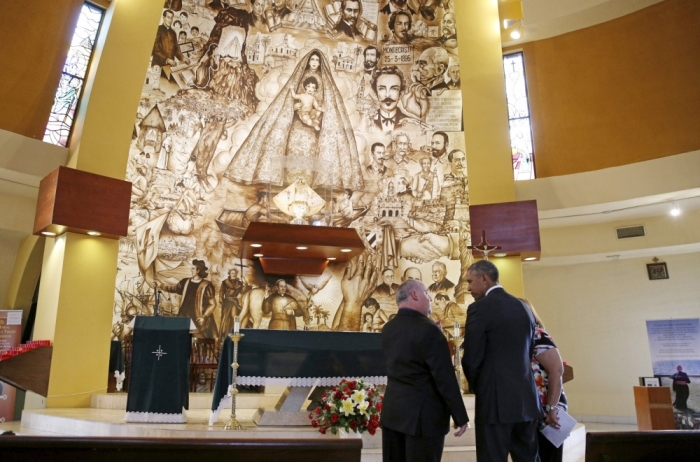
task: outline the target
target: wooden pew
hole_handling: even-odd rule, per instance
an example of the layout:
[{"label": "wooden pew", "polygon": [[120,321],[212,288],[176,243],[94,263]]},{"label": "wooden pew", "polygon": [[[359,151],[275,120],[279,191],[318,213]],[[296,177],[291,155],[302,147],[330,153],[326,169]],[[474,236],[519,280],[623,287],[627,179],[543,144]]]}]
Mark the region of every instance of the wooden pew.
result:
[{"label": "wooden pew", "polygon": [[700,431],[685,430],[681,431],[671,430],[663,430],[659,431],[621,432],[595,432],[586,434],[586,443],[585,462],[644,462],[696,460],[700,452]]},{"label": "wooden pew", "polygon": [[281,461],[318,462],[360,462],[361,458],[362,440],[358,438],[341,439],[332,437],[315,439],[199,439],[109,438],[47,437],[31,436],[0,436],[0,461],[7,462],[45,461],[60,462],[169,462],[184,461],[229,462],[234,461],[277,462]]}]

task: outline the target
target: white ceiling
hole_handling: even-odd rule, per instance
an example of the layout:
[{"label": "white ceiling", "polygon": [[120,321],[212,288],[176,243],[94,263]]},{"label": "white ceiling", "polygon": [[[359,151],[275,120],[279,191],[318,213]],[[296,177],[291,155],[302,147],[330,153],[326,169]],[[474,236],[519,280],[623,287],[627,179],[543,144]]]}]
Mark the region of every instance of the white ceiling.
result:
[{"label": "white ceiling", "polygon": [[523,8],[523,24],[525,28],[525,33],[522,39],[504,43],[504,47],[531,41],[543,39],[570,32],[605,22],[634,12],[660,2],[664,0],[522,0]]}]

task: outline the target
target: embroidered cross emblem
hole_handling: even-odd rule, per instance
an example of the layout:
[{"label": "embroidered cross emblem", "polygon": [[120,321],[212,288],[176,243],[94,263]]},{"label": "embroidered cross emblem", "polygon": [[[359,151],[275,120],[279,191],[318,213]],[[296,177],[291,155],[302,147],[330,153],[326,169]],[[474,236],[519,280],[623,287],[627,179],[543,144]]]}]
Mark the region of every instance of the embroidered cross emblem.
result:
[{"label": "embroidered cross emblem", "polygon": [[158,358],[158,362],[162,356],[168,354],[162,350],[161,345],[159,345],[159,349],[151,353],[155,354]]}]

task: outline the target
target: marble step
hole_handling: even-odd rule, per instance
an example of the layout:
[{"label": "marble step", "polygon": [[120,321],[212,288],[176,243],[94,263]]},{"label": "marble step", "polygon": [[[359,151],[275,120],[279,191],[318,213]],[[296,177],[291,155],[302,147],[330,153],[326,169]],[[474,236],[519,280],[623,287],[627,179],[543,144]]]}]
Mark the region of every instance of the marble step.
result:
[{"label": "marble step", "polygon": [[[251,393],[239,393],[237,396],[237,409],[255,409],[269,407],[274,407],[284,390],[284,387],[268,387],[265,394]],[[126,410],[127,393],[109,393],[107,394],[93,394],[91,400],[91,408],[96,409],[115,409]],[[212,404],[213,393],[189,393],[189,410],[204,409],[210,409]],[[474,399],[474,395],[463,395],[463,401],[472,421],[473,419]]]}]

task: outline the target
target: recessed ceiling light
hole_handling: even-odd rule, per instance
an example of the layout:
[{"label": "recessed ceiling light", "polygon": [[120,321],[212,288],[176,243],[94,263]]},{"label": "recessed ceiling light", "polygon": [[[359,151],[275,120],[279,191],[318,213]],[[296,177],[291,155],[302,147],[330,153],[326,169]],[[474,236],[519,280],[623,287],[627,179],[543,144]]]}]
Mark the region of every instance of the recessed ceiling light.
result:
[{"label": "recessed ceiling light", "polygon": [[533,261],[537,259],[536,257],[528,257],[523,260],[527,261]]},{"label": "recessed ceiling light", "polygon": [[47,231],[42,231],[41,234],[52,237],[56,236],[56,233]]},{"label": "recessed ceiling light", "polygon": [[91,236],[99,236],[102,234],[96,231],[88,231],[87,234]]},{"label": "recessed ceiling light", "polygon": [[342,249],[339,251],[346,253],[353,251],[350,249]]},{"label": "recessed ceiling light", "polygon": [[328,257],[327,260],[336,260],[336,258],[334,257]]},{"label": "recessed ceiling light", "polygon": [[681,214],[681,210],[678,204],[677,203],[673,203],[670,212],[670,214],[675,217],[680,215]]},{"label": "recessed ceiling light", "polygon": [[252,255],[255,257],[263,257],[263,254],[258,253],[256,254]]},{"label": "recessed ceiling light", "polygon": [[521,38],[521,32],[517,29],[510,33],[511,38],[515,40],[517,40]]},{"label": "recessed ceiling light", "polygon": [[304,246],[297,246],[296,249],[299,250],[305,250],[309,248],[305,246]]},{"label": "recessed ceiling light", "polygon": [[262,247],[262,244],[251,244],[251,247],[257,248]]},{"label": "recessed ceiling light", "polygon": [[492,255],[494,255],[494,257],[505,257],[508,255],[505,253],[496,253]]}]

